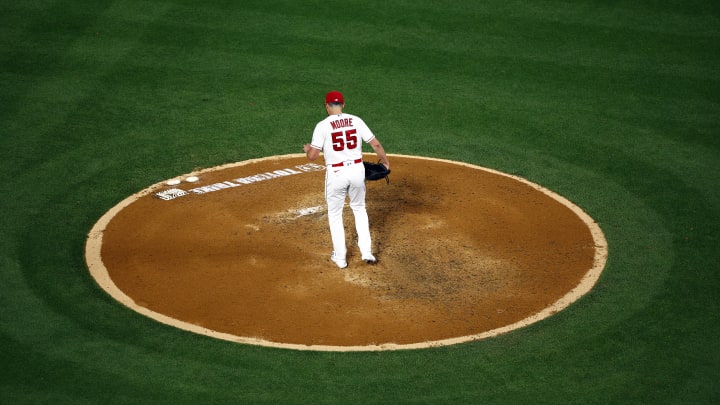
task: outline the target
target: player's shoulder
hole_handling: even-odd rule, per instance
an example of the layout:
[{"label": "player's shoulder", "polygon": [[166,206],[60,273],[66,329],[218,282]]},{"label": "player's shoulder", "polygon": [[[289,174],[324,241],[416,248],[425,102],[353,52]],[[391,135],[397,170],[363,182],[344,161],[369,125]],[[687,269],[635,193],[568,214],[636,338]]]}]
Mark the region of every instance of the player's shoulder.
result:
[{"label": "player's shoulder", "polygon": [[317,122],[316,127],[317,128],[321,128],[327,126],[331,120],[329,119],[332,118],[328,116],[321,120]]},{"label": "player's shoulder", "polygon": [[351,114],[343,113],[343,118],[346,118],[351,120],[355,125],[359,123],[362,124],[366,123],[365,122],[362,118],[357,115]]}]

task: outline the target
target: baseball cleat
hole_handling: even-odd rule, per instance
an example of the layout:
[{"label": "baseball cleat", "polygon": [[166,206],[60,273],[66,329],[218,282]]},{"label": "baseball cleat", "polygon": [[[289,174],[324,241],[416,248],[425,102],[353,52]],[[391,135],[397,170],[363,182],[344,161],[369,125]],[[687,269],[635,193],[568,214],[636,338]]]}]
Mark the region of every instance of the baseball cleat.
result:
[{"label": "baseball cleat", "polygon": [[371,254],[367,254],[369,255],[363,255],[362,259],[365,263],[369,264],[373,264],[377,263],[377,259]]},{"label": "baseball cleat", "polygon": [[337,258],[334,252],[333,252],[330,257],[331,261],[332,261],[341,269],[343,269],[347,267],[348,265],[346,260],[344,259],[340,259],[338,256]]}]

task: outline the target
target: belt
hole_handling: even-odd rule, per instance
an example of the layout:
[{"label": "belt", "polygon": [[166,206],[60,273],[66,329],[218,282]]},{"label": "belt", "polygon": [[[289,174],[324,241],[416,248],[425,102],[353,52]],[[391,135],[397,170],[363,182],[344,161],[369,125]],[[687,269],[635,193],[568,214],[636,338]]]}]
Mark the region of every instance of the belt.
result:
[{"label": "belt", "polygon": [[353,161],[348,161],[332,164],[329,166],[334,167],[348,166],[352,164],[358,164],[362,162],[362,159],[357,159]]}]

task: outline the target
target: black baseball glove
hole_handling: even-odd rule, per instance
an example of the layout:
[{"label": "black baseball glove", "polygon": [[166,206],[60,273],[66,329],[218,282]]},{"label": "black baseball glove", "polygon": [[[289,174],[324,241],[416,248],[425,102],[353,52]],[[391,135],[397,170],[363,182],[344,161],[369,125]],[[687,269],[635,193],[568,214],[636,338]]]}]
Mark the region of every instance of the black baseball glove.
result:
[{"label": "black baseball glove", "polygon": [[386,168],[383,164],[379,163],[374,163],[363,161],[365,169],[365,179],[368,181],[374,181],[379,180],[384,178],[389,184],[389,179],[390,169]]}]

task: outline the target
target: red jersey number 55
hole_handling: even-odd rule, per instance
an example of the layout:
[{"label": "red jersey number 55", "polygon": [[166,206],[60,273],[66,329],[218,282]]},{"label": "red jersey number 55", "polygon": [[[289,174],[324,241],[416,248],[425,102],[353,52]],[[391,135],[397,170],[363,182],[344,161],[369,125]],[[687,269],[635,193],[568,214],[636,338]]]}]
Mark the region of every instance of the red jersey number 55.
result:
[{"label": "red jersey number 55", "polygon": [[333,150],[338,151],[342,151],[346,149],[355,149],[358,145],[358,141],[356,133],[356,129],[350,129],[346,131],[342,131],[331,133],[333,145]]}]

